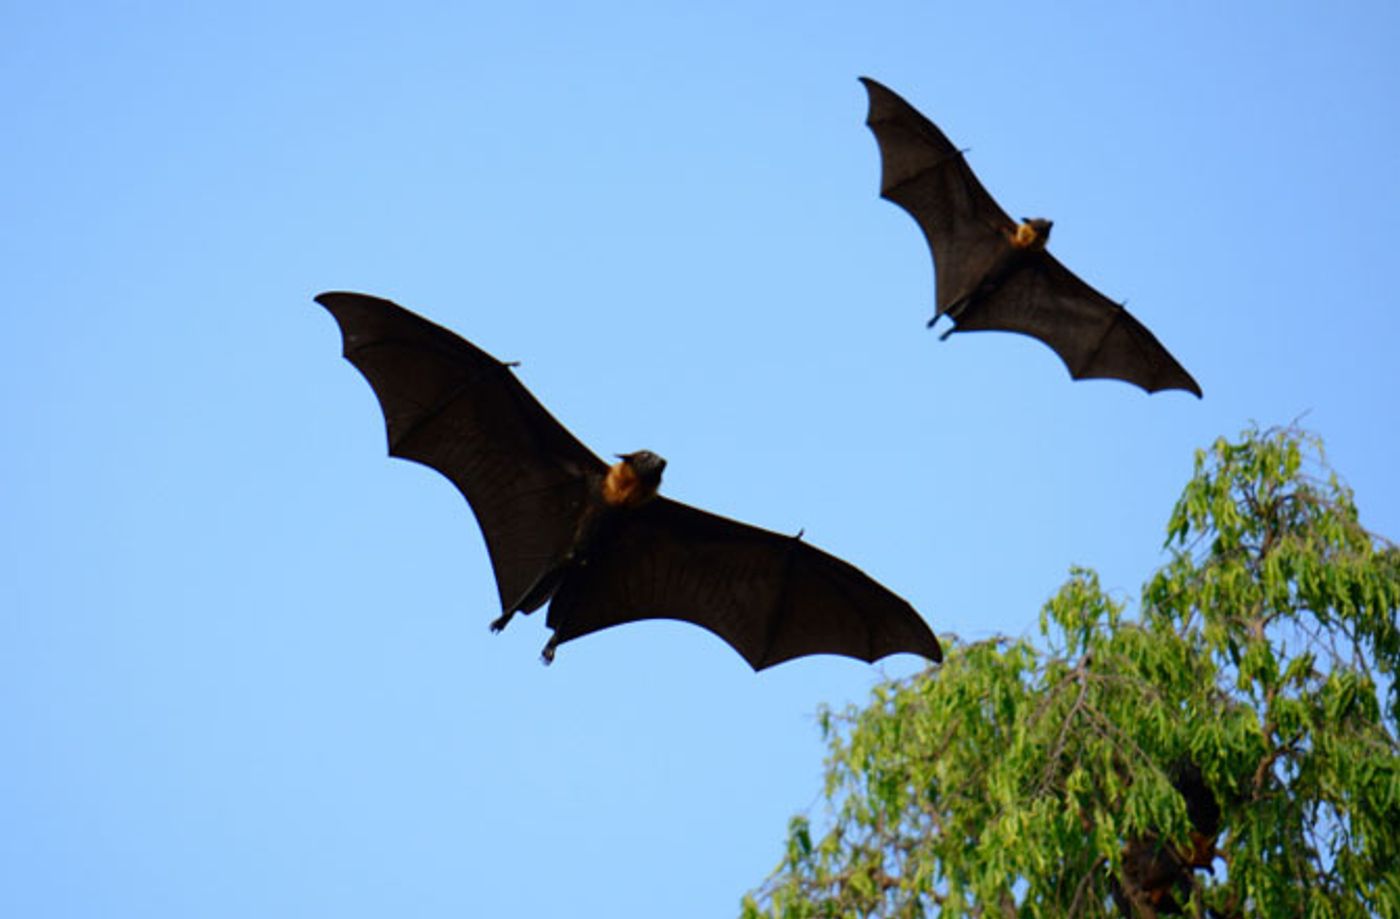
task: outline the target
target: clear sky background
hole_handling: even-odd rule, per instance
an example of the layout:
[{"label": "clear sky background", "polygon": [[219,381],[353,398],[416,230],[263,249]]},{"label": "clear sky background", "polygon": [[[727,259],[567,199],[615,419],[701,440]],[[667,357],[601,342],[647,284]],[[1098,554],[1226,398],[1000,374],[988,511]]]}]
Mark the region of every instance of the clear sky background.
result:
[{"label": "clear sky background", "polygon": [[[805,659],[756,675],[725,644],[691,625],[645,622],[567,644],[549,669],[537,657],[548,633],[537,615],[490,636],[496,596],[482,539],[459,494],[435,472],[386,457],[381,413],[313,294],[347,288],[397,299],[510,361],[545,405],[600,454],[647,447],[667,456],[670,496],[807,539],[856,563],[909,599],[944,636],[1026,635],[1072,564],[1092,565],[1129,602],[1163,555],[1164,522],[1198,448],[1248,425],[1303,421],[1322,435],[1372,529],[1399,537],[1397,238],[1400,178],[1400,6],[1377,3],[586,3],[9,3],[0,8],[0,266],[4,281],[0,472],[0,915],[22,917],[724,916],[776,865],[791,814],[822,814],[817,706],[861,703],[879,678],[917,672],[919,660]],[[877,195],[879,167],[858,74],[882,79],[942,126],[1011,214],[1054,218],[1053,251],[1087,280],[1128,305],[1202,383],[1205,400],[1104,381],[1073,383],[1048,348],[1019,336],[931,334],[932,264],[914,222]]]}]

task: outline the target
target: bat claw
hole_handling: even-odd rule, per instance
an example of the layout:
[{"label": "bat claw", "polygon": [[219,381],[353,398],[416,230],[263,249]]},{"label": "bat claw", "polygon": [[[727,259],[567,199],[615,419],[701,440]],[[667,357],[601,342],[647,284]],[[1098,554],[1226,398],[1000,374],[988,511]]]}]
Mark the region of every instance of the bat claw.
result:
[{"label": "bat claw", "polygon": [[500,633],[506,626],[512,617],[513,613],[505,613],[490,623],[490,631],[493,633]]},{"label": "bat claw", "polygon": [[541,653],[542,663],[546,666],[550,665],[553,661],[555,656],[556,644],[556,640],[552,637],[543,648]]}]

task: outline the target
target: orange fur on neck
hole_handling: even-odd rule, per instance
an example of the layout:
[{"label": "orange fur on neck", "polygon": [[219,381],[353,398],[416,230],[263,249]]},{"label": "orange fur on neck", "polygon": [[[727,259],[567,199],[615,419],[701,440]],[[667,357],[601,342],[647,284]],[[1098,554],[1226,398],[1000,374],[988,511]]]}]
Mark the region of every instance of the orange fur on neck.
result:
[{"label": "orange fur on neck", "polygon": [[638,505],[651,496],[644,492],[641,481],[629,463],[624,460],[610,466],[603,482],[602,489],[603,500],[607,505],[617,507]]},{"label": "orange fur on neck", "polygon": [[1012,246],[1021,249],[1040,248],[1044,246],[1044,237],[1028,222],[1021,222],[1009,237]]}]

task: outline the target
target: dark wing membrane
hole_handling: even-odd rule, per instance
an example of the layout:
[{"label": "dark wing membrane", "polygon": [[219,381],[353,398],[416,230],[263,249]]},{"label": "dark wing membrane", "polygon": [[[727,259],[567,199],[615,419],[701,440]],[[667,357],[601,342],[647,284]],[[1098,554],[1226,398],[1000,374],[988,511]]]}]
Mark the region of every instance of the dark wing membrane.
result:
[{"label": "dark wing membrane", "polygon": [[554,419],[524,387],[505,364],[451,332],[387,300],[354,293],[331,292],[318,295],[315,300],[331,312],[342,330],[345,357],[366,377],[377,396],[386,420],[390,454],[427,465],[447,476],[466,497],[480,525],[491,557],[503,608],[507,611],[570,547],[587,495],[587,475],[603,473],[605,465]]},{"label": "dark wing membrane", "polygon": [[1010,245],[1006,236],[1017,224],[998,206],[967,165],[964,156],[935,125],[894,92],[874,80],[862,77],[871,104],[866,122],[876,137],[882,160],[881,196],[903,207],[922,228],[935,262],[938,315],[975,289]]},{"label": "dark wing membrane", "polygon": [[1011,273],[993,292],[976,300],[957,320],[957,331],[1005,330],[1030,335],[1049,345],[1064,361],[1073,379],[1110,378],[1134,383],[1149,392],[1178,388],[1202,396],[1199,385],[1160,343],[1150,331],[1121,306],[1088,285],[1047,252],[1029,254],[1023,266]]},{"label": "dark wing membrane", "polygon": [[823,653],[840,654],[871,662],[897,652],[914,652],[934,661],[941,660],[941,648],[929,627],[909,604],[853,566],[795,538],[750,526],[660,497],[616,520],[616,530],[599,543],[600,551],[567,579],[551,603],[548,620],[557,644],[618,624],[647,619],[676,619],[702,626],[732,645],[756,671],[799,656]]}]

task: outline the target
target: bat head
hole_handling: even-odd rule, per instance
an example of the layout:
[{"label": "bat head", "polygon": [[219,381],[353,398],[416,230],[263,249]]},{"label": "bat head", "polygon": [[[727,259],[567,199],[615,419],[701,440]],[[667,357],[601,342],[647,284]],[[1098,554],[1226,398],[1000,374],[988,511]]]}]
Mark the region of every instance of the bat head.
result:
[{"label": "bat head", "polygon": [[665,459],[650,451],[643,450],[624,454],[617,454],[618,458],[624,461],[636,475],[641,483],[650,490],[655,490],[659,485],[666,463]]},{"label": "bat head", "polygon": [[1042,244],[1047,241],[1054,221],[1043,218],[1022,218],[1022,222],[1033,230],[1038,241]]}]

